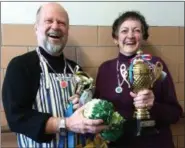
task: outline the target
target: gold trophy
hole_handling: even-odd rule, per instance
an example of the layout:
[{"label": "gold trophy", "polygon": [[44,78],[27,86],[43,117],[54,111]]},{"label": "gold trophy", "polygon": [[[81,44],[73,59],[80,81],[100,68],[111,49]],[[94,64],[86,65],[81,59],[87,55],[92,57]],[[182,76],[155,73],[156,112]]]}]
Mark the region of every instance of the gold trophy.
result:
[{"label": "gold trophy", "polygon": [[93,96],[94,90],[95,86],[94,88],[93,82],[94,82],[93,78],[89,76],[86,72],[80,71],[79,72],[79,67],[77,67],[75,71],[74,78],[76,82],[76,87],[75,92],[77,95],[78,93],[80,97],[79,101],[80,105],[83,105],[91,100]]},{"label": "gold trophy", "polygon": [[[136,57],[131,61],[131,64],[128,71],[129,81],[130,85],[131,83],[131,88],[134,93],[138,93],[140,91],[144,89],[151,89],[153,86],[154,82],[164,75],[165,73],[161,70],[163,70],[163,66],[161,62],[158,61],[154,64],[150,63],[151,56],[147,54],[143,54],[143,53],[140,49],[137,53]],[[136,134],[137,136],[144,135],[153,134],[158,132],[155,128],[155,121],[151,119],[150,114],[146,105],[145,107],[141,107],[135,108],[134,117],[136,119],[137,125],[137,130]]]}]

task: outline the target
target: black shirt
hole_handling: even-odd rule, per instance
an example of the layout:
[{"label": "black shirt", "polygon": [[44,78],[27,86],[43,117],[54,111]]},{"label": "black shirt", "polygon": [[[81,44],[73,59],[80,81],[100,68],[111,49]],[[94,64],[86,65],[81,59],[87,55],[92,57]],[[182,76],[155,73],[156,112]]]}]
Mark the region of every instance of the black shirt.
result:
[{"label": "black shirt", "polygon": [[[39,86],[41,70],[39,58],[36,52],[37,51],[33,51],[16,57],[11,60],[7,68],[6,74],[4,80],[2,91],[2,98],[6,116],[10,129],[14,132],[23,134],[38,142],[50,142],[55,135],[53,134],[45,134],[45,125],[47,121],[52,115],[47,113],[42,113],[32,109],[33,102],[35,101],[36,96]],[[46,58],[53,69],[58,73],[63,73],[64,67],[64,56],[63,54],[57,57],[50,55],[41,48],[39,48],[42,55]],[[68,59],[66,59],[73,69],[77,65],[76,63]],[[70,69],[67,66],[66,72],[71,73]],[[48,68],[49,72],[53,72],[49,67]]]}]

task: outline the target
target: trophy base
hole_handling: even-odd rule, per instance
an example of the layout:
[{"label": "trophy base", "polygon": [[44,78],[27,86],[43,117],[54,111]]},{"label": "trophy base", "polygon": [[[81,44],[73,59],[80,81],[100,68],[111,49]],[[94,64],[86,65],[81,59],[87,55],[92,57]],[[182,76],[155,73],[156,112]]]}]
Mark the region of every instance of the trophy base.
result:
[{"label": "trophy base", "polygon": [[159,132],[155,127],[155,121],[150,119],[136,119],[136,124],[137,126],[135,135],[138,136],[145,136],[158,134]]}]

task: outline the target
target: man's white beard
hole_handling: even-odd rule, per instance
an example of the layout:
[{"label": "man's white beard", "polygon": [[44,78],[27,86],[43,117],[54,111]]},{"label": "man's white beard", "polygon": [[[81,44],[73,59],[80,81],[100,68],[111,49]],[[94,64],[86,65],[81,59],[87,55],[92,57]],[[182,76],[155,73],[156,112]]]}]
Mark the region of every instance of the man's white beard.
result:
[{"label": "man's white beard", "polygon": [[50,43],[49,41],[44,41],[43,45],[45,50],[49,51],[48,52],[48,53],[53,54],[53,55],[61,52],[63,48],[63,45],[62,44],[58,45],[54,44],[56,45]]}]

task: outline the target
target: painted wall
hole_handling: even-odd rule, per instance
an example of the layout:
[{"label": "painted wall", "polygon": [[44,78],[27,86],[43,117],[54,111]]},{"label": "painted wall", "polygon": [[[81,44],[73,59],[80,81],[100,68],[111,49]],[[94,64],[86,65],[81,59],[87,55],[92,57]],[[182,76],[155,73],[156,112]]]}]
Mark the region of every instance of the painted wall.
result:
[{"label": "painted wall", "polygon": [[[124,10],[139,10],[144,14],[150,26],[149,32],[150,36],[143,50],[154,55],[161,57],[166,63],[172,76],[174,82],[178,100],[184,111],[184,30],[184,2],[170,2],[90,2],[61,2],[69,13],[71,24],[69,34],[69,40],[66,48],[64,52],[67,57],[75,61],[81,65],[84,71],[88,73],[96,80],[97,71],[100,64],[105,61],[116,57],[118,53],[118,50],[113,43],[111,35],[111,26],[113,21],[118,15],[118,14]],[[32,50],[37,44],[33,25],[35,18],[35,14],[38,8],[43,2],[1,2],[1,23],[3,23],[1,27],[1,45],[2,45],[0,53],[0,83],[1,89],[6,72],[7,65],[13,57],[23,54]],[[173,140],[176,148],[185,148],[184,141],[184,117],[176,124],[171,126],[173,136]],[[17,145],[15,133],[1,133],[1,147],[16,147]],[[1,119],[0,124],[2,126],[1,130],[4,131],[8,128],[4,110],[1,101],[0,103],[0,115]],[[1,93],[0,95],[0,102],[1,100]]]},{"label": "painted wall", "polygon": [[[96,25],[103,26],[110,26],[113,22],[116,17],[122,12],[128,10],[136,10],[141,12],[146,18],[150,26],[184,26],[184,2],[74,2],[70,2],[64,1],[66,2],[60,2],[67,10],[69,14],[70,18],[70,25],[83,25],[96,26]],[[33,24],[35,20],[35,16],[36,12],[40,5],[47,2],[1,2],[1,23],[6,24]]]}]

